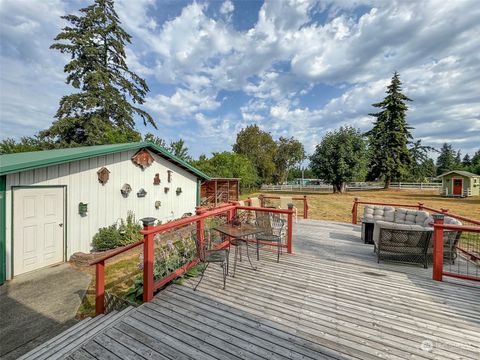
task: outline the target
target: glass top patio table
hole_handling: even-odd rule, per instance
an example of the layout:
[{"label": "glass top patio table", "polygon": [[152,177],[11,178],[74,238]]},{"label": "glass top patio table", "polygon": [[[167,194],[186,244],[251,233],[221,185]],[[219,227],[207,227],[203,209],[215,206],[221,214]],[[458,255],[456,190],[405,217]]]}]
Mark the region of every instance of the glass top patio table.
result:
[{"label": "glass top patio table", "polygon": [[248,224],[244,224],[237,226],[230,224],[226,224],[214,228],[214,230],[218,231],[223,234],[231,237],[237,239],[254,235],[263,232],[263,229],[253,225]]},{"label": "glass top patio table", "polygon": [[[242,224],[238,226],[231,224],[226,224],[213,228],[213,229],[233,239],[230,240],[230,244],[237,246],[241,246],[242,242],[246,244],[247,258],[253,270],[257,270],[257,268],[252,264],[249,253],[249,241],[248,237],[261,233],[264,231],[262,228],[252,225],[248,224]],[[235,257],[235,263],[236,265],[236,255]],[[234,266],[234,274],[235,272],[235,265]]]}]

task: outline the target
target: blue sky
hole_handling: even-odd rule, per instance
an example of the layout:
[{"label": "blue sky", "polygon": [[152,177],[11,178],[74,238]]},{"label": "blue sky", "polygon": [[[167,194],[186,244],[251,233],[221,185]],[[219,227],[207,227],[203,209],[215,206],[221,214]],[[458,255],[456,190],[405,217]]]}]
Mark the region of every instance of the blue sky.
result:
[{"label": "blue sky", "polygon": [[[310,154],[326,132],[348,123],[364,131],[372,126],[371,104],[380,101],[393,72],[398,71],[404,84],[404,91],[412,100],[407,120],[414,127],[413,134],[425,144],[439,148],[443,142],[449,142],[456,148],[471,154],[480,147],[480,8],[475,0],[442,1],[366,1],[360,0],[316,1],[296,0],[250,1],[116,0],[116,8],[124,29],[134,37],[127,49],[127,60],[130,68],[146,79],[150,89],[144,108],[156,119],[159,131],[138,123],[139,132],[152,132],[168,141],[184,138],[193,156],[231,149],[236,133],[246,125],[257,124],[275,137],[294,136],[304,143]],[[69,57],[49,49],[53,39],[65,24],[59,16],[75,12],[90,2],[81,0],[68,1],[52,0],[36,1],[0,0],[0,86],[0,138],[30,135],[51,125],[60,97],[73,91],[65,82],[63,68]]]}]

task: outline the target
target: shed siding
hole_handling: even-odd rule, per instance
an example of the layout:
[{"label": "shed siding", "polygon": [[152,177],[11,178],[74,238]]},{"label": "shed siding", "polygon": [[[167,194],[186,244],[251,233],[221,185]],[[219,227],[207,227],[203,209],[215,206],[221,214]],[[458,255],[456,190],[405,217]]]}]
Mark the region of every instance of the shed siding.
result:
[{"label": "shed siding", "polygon": [[[132,163],[131,158],[137,151],[127,151],[119,153],[112,154],[6,175],[6,186],[6,257],[7,279],[11,278],[11,262],[13,251],[11,244],[12,224],[11,210],[12,206],[12,186],[35,185],[66,185],[67,208],[67,259],[74,253],[79,251],[90,252],[92,238],[99,228],[113,224],[119,219],[125,219],[129,210],[134,212],[137,220],[149,216],[154,217],[164,222],[179,217],[186,213],[195,211],[197,191],[197,177],[157,155],[152,153],[155,160],[153,164],[144,170]],[[109,181],[104,185],[100,184],[98,180],[97,171],[104,166],[110,171]],[[78,206],[79,202],[88,203],[88,215],[83,217],[78,214]],[[132,191],[127,199],[122,196],[120,190],[125,183],[131,184]],[[161,185],[153,185],[153,180],[156,173],[160,173]],[[148,194],[143,198],[138,198],[136,193],[143,187]],[[172,183],[167,183],[167,170],[172,170]],[[157,210],[154,205],[157,200],[161,201],[161,207]],[[182,193],[177,196],[176,191],[177,187],[182,188]],[[171,188],[168,193],[163,192],[165,187]]]}]

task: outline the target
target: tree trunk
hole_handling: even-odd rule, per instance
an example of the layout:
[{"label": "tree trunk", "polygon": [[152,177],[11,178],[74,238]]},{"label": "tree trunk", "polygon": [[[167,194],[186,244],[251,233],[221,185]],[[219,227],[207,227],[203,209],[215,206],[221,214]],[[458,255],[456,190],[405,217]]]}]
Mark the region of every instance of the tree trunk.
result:
[{"label": "tree trunk", "polygon": [[391,179],[389,176],[385,178],[384,189],[389,189],[391,181]]},{"label": "tree trunk", "polygon": [[344,182],[341,183],[333,184],[333,187],[334,193],[344,193],[346,189],[346,183]]}]

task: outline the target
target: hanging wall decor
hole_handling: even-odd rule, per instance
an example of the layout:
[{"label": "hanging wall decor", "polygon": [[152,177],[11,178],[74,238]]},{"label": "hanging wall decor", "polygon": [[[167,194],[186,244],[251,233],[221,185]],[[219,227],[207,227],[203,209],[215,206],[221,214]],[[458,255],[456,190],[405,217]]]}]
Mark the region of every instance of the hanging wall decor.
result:
[{"label": "hanging wall decor", "polygon": [[177,187],[176,192],[177,195],[179,195],[183,192],[182,191],[181,187]]},{"label": "hanging wall decor", "polygon": [[78,207],[78,211],[81,216],[86,216],[88,212],[88,204],[86,203],[80,202]]},{"label": "hanging wall decor", "polygon": [[161,183],[160,176],[158,173],[156,174],[155,175],[153,184],[155,185],[159,185]]},{"label": "hanging wall decor", "polygon": [[147,193],[142,187],[137,193],[137,197],[145,197]]},{"label": "hanging wall decor", "polygon": [[174,171],[168,170],[167,171],[168,175],[167,179],[168,183],[170,183],[172,179],[172,172]]},{"label": "hanging wall decor", "polygon": [[158,210],[161,206],[161,201],[155,201],[155,208]]},{"label": "hanging wall decor", "polygon": [[103,167],[97,171],[98,178],[99,182],[103,185],[108,182],[109,178],[110,171],[105,167]]},{"label": "hanging wall decor", "polygon": [[169,187],[164,187],[164,192],[166,195],[169,191]]},{"label": "hanging wall decor", "polygon": [[122,187],[120,191],[121,191],[122,196],[125,198],[127,198],[132,190],[131,186],[127,183],[125,183]]},{"label": "hanging wall decor", "polygon": [[150,152],[145,149],[141,149],[143,150],[140,150],[133,156],[131,160],[137,165],[141,167],[143,170],[149,166],[154,162],[154,159],[150,153]]}]

